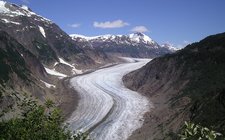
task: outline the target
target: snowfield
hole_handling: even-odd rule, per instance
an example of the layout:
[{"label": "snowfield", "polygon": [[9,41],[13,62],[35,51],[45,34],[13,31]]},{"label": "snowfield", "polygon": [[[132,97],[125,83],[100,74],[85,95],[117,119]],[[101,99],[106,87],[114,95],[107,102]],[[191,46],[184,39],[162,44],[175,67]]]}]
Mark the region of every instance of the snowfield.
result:
[{"label": "snowfield", "polygon": [[79,76],[72,78],[70,82],[72,87],[73,87],[78,91],[80,98],[77,109],[76,109],[66,123],[69,123],[69,128],[74,131],[80,130],[81,131],[86,131],[90,132],[90,137],[97,140],[125,140],[131,135],[133,131],[142,126],[143,122],[143,115],[152,107],[150,101],[145,97],[139,94],[124,87],[122,80],[123,75],[129,72],[141,67],[151,60],[148,59],[134,59],[139,62],[134,61],[129,63],[121,64],[112,67],[101,69],[89,74]]}]

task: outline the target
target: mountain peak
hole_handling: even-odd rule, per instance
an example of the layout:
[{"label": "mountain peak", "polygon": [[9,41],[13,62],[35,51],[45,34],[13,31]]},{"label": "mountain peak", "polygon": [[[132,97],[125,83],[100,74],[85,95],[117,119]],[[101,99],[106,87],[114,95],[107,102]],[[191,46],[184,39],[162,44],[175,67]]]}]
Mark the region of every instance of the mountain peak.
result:
[{"label": "mountain peak", "polygon": [[17,16],[26,16],[24,15],[30,16],[34,14],[28,7],[23,5],[21,6],[14,4],[4,1],[2,1],[0,0],[0,13],[12,16],[12,17]]},{"label": "mountain peak", "polygon": [[21,8],[27,11],[32,12],[33,12],[29,7],[25,5],[21,5]]},{"label": "mountain peak", "polygon": [[[9,1],[4,1],[0,0],[0,15],[3,20],[1,21],[5,20],[7,17],[7,20],[12,19],[12,18],[21,16],[32,17],[37,20],[44,21],[46,21],[48,23],[53,23],[48,19],[43,17],[35,13],[27,6],[23,5],[19,5],[8,2]],[[4,19],[3,18],[4,16]]]},{"label": "mountain peak", "polygon": [[141,42],[148,44],[154,44],[155,42],[148,36],[143,33],[139,32],[137,32],[135,33],[129,34],[129,38],[130,37],[132,41],[140,43]]},{"label": "mountain peak", "polygon": [[132,33],[138,36],[141,36],[142,37],[146,35],[140,32],[134,32],[136,33]]}]

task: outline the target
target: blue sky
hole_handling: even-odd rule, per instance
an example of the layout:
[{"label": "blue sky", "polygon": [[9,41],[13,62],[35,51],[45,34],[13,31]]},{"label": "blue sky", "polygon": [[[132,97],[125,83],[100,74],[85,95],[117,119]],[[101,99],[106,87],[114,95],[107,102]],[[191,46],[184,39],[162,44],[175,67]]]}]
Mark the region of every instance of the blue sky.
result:
[{"label": "blue sky", "polygon": [[180,46],[197,41],[209,35],[218,33],[225,32],[225,0],[8,0],[8,1],[19,4],[24,4],[30,7],[35,12],[50,19],[60,26],[63,30],[69,34],[75,33],[89,36],[105,34],[128,34],[134,31],[141,31],[148,35],[153,39],[159,43],[169,42],[175,45]]}]

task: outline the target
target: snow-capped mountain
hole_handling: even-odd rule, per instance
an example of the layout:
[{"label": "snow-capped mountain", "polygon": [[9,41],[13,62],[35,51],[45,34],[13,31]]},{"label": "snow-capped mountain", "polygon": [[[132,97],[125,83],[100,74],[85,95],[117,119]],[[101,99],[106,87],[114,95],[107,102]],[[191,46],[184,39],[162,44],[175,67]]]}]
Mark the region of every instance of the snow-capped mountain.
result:
[{"label": "snow-capped mountain", "polygon": [[[50,20],[35,13],[29,8],[26,6],[25,5],[19,6],[15,4],[8,3],[5,1],[0,1],[0,11],[1,15],[3,15],[8,16],[14,18],[12,17],[16,17],[25,16],[30,17],[34,16],[39,17],[34,20],[47,22],[49,23],[52,23],[51,20]],[[12,21],[5,19],[0,19],[2,20],[9,23],[20,24],[22,23]]]},{"label": "snow-capped mountain", "polygon": [[156,42],[148,36],[142,33],[136,32],[138,33],[134,33],[126,35],[110,35],[110,34],[98,36],[90,37],[74,34],[70,35],[73,40],[74,40],[82,46],[79,47],[88,47],[93,48],[98,50],[102,50],[107,53],[111,53],[124,56],[141,57],[149,57],[151,58],[163,55],[164,54],[174,52],[174,49],[163,46],[161,46]]},{"label": "snow-capped mountain", "polygon": [[146,35],[142,33],[136,32],[138,33],[134,33],[127,35],[109,35],[111,34],[97,36],[89,37],[83,35],[73,34],[69,35],[75,40],[80,40],[94,42],[106,42],[104,41],[110,42],[114,42],[118,44],[131,44],[136,45],[145,44],[146,46],[158,48],[159,46],[158,44],[149,37]]},{"label": "snow-capped mountain", "polygon": [[174,47],[174,45],[169,43],[165,43],[160,46],[166,48],[167,48],[172,51],[174,52],[180,50],[178,48]]},{"label": "snow-capped mountain", "polygon": [[154,41],[148,36],[142,33],[133,33],[128,35],[130,39],[134,42],[138,43],[142,43],[140,42],[152,45],[156,44],[156,42]]}]

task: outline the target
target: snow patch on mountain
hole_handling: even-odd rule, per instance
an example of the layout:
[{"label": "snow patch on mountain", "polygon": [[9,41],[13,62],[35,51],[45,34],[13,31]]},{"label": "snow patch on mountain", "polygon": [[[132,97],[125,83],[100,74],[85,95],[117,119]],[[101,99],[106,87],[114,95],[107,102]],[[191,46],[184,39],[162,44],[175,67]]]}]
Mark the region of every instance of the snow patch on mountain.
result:
[{"label": "snow patch on mountain", "polygon": [[29,9],[26,5],[22,5],[21,8],[27,11],[29,11]]},{"label": "snow patch on mountain", "polygon": [[0,1],[0,13],[5,13],[9,12],[9,9],[5,7],[6,2],[4,1]]},{"label": "snow patch on mountain", "polygon": [[38,26],[39,28],[39,30],[44,37],[46,38],[46,36],[44,28],[40,26]]},{"label": "snow patch on mountain", "polygon": [[65,61],[61,58],[59,58],[60,63],[67,65],[71,67],[75,67],[73,66],[67,62]]},{"label": "snow patch on mountain", "polygon": [[168,43],[164,43],[166,44],[162,44],[161,47],[166,48],[172,51],[176,51],[180,49],[177,48],[173,46],[175,45]]},{"label": "snow patch on mountain", "polygon": [[70,37],[74,39],[79,38],[86,39],[87,41],[97,39],[105,40],[110,39],[115,39],[116,36],[122,36],[120,35],[112,35],[108,34],[104,35],[94,36],[91,37],[77,34],[71,34]]},{"label": "snow patch on mountain", "polygon": [[[14,10],[14,11],[10,9],[6,6],[9,6],[7,5],[8,3],[4,1],[0,1],[0,13],[12,15],[10,16],[22,16],[20,15],[25,16],[25,14],[18,10]],[[11,6],[13,5],[8,5]]]},{"label": "snow patch on mountain", "polygon": [[65,61],[61,58],[59,58],[60,62],[60,63],[70,66],[72,69],[72,73],[75,74],[82,74],[82,70],[79,70],[75,68],[76,67],[72,65]]},{"label": "snow patch on mountain", "polygon": [[6,23],[17,24],[15,25],[20,25],[21,23],[8,20],[9,19],[0,19]]},{"label": "snow patch on mountain", "polygon": [[37,14],[30,10],[29,7],[25,6],[27,5],[22,5],[21,8],[27,12],[25,13],[29,16],[33,15],[37,15]]},{"label": "snow patch on mountain", "polygon": [[83,71],[76,68],[75,68],[74,64],[72,65],[64,60],[62,59],[64,58],[59,58],[59,62],[55,62],[54,67],[60,63],[68,66],[72,68],[72,72],[73,76],[75,74],[82,74],[83,72]]},{"label": "snow patch on mountain", "polygon": [[39,21],[43,21],[46,22],[50,24],[52,23],[52,21],[35,13],[29,9],[30,8],[24,5],[20,6],[18,6],[14,4],[9,3],[5,1],[0,0],[0,13],[1,13],[10,17],[21,16],[25,16],[30,17],[35,16],[39,18],[35,18]]},{"label": "snow patch on mountain", "polygon": [[[108,35],[103,35],[91,37],[92,41],[94,39],[100,39],[104,41],[105,40],[111,39],[115,39],[117,35],[113,35],[107,34]],[[118,36],[119,36],[119,35],[118,34]]]},{"label": "snow patch on mountain", "polygon": [[50,84],[42,80],[39,80],[43,83],[44,83],[47,88],[53,88],[51,87],[55,88],[56,86],[52,84]]},{"label": "snow patch on mountain", "polygon": [[62,78],[67,77],[67,75],[61,73],[53,69],[50,69],[46,67],[44,67],[47,73],[51,75],[57,76],[61,79]]},{"label": "snow patch on mountain", "polygon": [[71,34],[70,37],[73,38],[79,38],[89,40],[91,39],[91,37],[83,36],[85,35],[75,34]]}]

